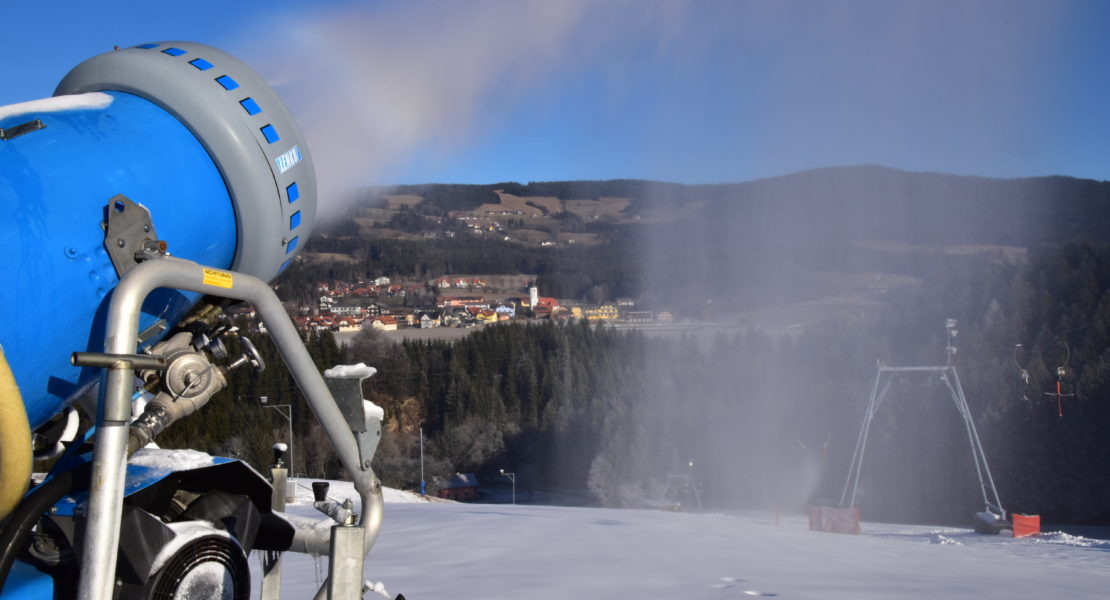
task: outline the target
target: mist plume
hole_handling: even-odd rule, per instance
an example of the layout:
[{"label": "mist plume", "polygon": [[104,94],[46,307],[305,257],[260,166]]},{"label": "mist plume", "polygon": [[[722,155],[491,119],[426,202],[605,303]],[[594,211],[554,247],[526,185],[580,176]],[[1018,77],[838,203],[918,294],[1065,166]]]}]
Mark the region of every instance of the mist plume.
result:
[{"label": "mist plume", "polygon": [[[281,45],[273,45],[269,37],[253,36],[242,51],[290,106],[308,139],[318,173],[322,219],[338,215],[346,204],[342,199],[351,188],[370,183],[401,183],[394,179],[416,160],[433,163],[465,150],[488,129],[502,126],[496,117],[513,109],[529,90],[565,73],[600,47],[623,2],[597,6],[582,2],[486,2],[442,3],[419,1],[396,5],[347,5],[280,17],[264,28],[286,32]],[[646,17],[622,20],[624,29],[645,22],[662,22],[651,15],[674,12],[649,10]]]}]

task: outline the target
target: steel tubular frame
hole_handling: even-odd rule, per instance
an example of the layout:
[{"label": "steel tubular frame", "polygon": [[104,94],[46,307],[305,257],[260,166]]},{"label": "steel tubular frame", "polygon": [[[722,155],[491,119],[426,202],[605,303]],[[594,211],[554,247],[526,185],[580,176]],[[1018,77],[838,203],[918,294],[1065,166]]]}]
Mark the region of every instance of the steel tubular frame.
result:
[{"label": "steel tubular frame", "polygon": [[[945,383],[953,401],[963,420],[968,435],[971,453],[984,503],[987,511],[997,511],[1004,520],[1006,513],[1001,504],[989,466],[955,367],[951,365],[941,366],[907,367],[879,367],[864,416],[839,504],[842,508],[855,506],[859,479],[862,468],[871,422],[886,396],[896,376],[903,373],[922,372],[938,373]],[[880,385],[886,375],[885,382],[880,390]]]},{"label": "steel tubular frame", "polygon": [[[193,262],[169,257],[145,261],[125,274],[112,295],[107,322],[105,348],[107,354],[126,355],[136,353],[139,315],[144,299],[156,288],[172,288],[251,302],[255,306],[283,359],[330,440],[342,465],[352,478],[362,506],[360,525],[364,530],[364,555],[373,546],[381,527],[384,506],[381,485],[368,464],[362,464],[355,438],[275,293],[264,281],[247,274],[208,268]],[[126,466],[127,432],[131,414],[131,390],[135,366],[122,357],[107,370],[98,407],[92,477],[89,495],[85,539],[79,583],[79,597],[85,600],[96,600],[113,596]],[[328,586],[326,581],[316,594],[322,598]],[[213,272],[224,277],[210,277]]]}]

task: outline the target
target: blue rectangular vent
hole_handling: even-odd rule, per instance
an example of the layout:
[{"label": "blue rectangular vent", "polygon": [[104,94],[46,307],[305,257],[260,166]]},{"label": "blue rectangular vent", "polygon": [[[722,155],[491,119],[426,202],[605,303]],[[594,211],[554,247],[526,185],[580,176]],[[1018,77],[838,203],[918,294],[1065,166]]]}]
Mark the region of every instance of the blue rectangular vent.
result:
[{"label": "blue rectangular vent", "polygon": [[149,44],[145,44],[137,46],[136,47],[140,49],[151,49],[155,48],[159,45],[158,44],[152,43],[147,43]]},{"label": "blue rectangular vent", "polygon": [[291,203],[295,202],[299,197],[299,190],[296,182],[295,182],[287,186],[287,192],[288,202]]},{"label": "blue rectangular vent", "polygon": [[296,229],[301,223],[301,211],[296,211],[290,218],[290,230]]},{"label": "blue rectangular vent", "polygon": [[247,97],[239,102],[249,115],[254,115],[258,114],[262,112],[260,107],[251,97]]},{"label": "blue rectangular vent", "polygon": [[212,64],[202,58],[196,58],[189,63],[199,70],[204,71],[212,68],[214,66]]},{"label": "blue rectangular vent", "polygon": [[291,263],[293,259],[291,258],[287,260],[280,266],[279,271],[279,273],[282,272],[287,269],[287,268]]},{"label": "blue rectangular vent", "polygon": [[289,241],[287,246],[286,253],[289,254],[295,250],[299,242],[299,236]]},{"label": "blue rectangular vent", "polygon": [[272,144],[280,140],[278,133],[274,127],[270,124],[269,124],[261,128],[261,131],[266,139],[268,143]]},{"label": "blue rectangular vent", "polygon": [[171,47],[166,49],[162,50],[163,53],[173,56],[180,56],[187,53],[186,51],[178,48]]},{"label": "blue rectangular vent", "polygon": [[239,84],[231,77],[227,75],[224,75],[215,79],[226,90],[233,90],[239,87]]}]

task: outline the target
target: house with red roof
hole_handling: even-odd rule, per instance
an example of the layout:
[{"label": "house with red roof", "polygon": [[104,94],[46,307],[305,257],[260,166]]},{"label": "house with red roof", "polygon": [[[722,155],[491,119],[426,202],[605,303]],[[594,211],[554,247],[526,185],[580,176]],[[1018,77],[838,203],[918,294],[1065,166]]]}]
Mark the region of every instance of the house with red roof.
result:
[{"label": "house with red roof", "polygon": [[383,331],[393,331],[398,329],[398,323],[395,317],[390,315],[384,315],[372,319],[370,324],[372,328]]}]

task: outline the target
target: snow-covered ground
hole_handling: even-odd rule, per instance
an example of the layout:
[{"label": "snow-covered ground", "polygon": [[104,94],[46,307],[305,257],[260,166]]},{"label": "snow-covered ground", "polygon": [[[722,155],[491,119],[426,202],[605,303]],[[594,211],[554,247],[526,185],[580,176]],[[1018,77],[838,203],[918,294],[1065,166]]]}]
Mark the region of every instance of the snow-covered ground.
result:
[{"label": "snow-covered ground", "polygon": [[[453,599],[720,598],[774,597],[794,599],[991,598],[1110,598],[1110,541],[1053,533],[1022,539],[982,536],[965,529],[865,524],[859,536],[811,532],[804,516],[786,516],[776,526],[774,514],[752,513],[733,515],[499,504],[493,505],[426,502],[409,493],[389,490],[382,534],[367,560],[365,579],[383,584],[392,596],[402,592],[408,600]],[[286,553],[282,590],[285,598],[310,598],[326,571],[326,560]],[[298,501],[289,511],[312,516],[310,489],[299,486]],[[357,499],[349,484],[333,484],[330,497]],[[252,556],[252,580],[258,596],[259,559]]]}]

